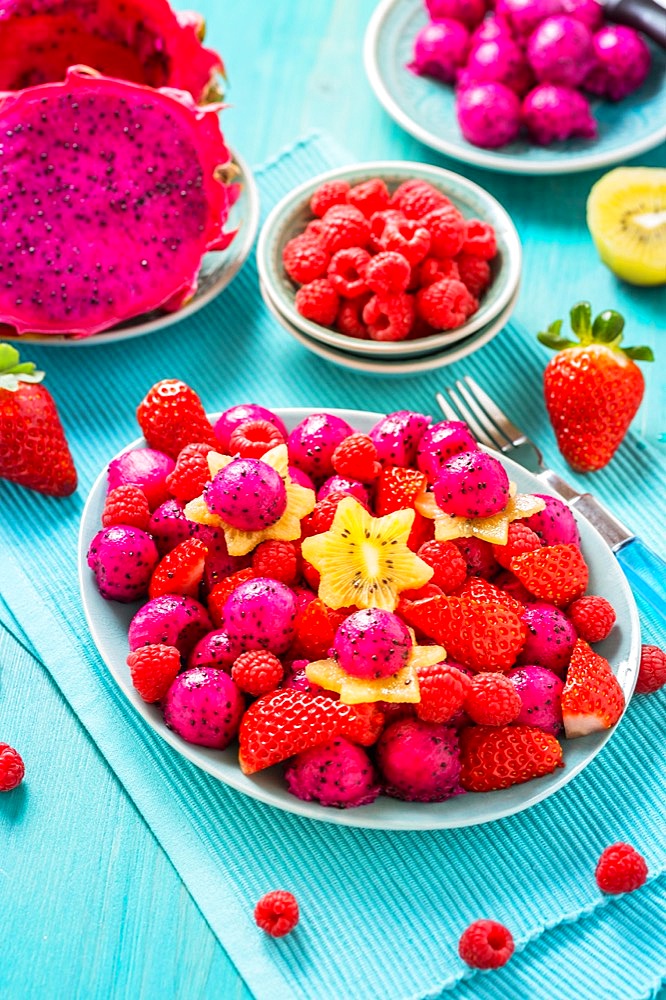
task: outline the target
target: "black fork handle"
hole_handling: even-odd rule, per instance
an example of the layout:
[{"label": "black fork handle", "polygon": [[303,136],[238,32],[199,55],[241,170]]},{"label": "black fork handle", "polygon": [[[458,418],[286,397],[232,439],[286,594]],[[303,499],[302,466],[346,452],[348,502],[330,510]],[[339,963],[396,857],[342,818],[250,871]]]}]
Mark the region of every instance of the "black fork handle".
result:
[{"label": "black fork handle", "polygon": [[644,33],[666,51],[666,8],[655,0],[605,0],[604,7],[604,15],[607,20],[634,28]]}]

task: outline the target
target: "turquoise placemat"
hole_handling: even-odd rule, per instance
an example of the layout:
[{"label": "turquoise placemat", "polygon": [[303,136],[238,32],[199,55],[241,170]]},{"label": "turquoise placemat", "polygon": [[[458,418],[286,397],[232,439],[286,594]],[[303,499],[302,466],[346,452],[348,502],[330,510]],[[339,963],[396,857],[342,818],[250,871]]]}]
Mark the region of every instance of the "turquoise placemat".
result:
[{"label": "turquoise placemat", "polygon": [[[58,502],[0,483],[0,540],[5,554],[0,564],[0,618],[26,650],[46,666],[165,849],[215,933],[257,997],[421,998],[450,990],[461,997],[552,997],[558,968],[571,953],[582,964],[577,996],[586,997],[585,980],[615,984],[607,996],[638,997],[656,993],[666,962],[666,935],[636,919],[638,912],[663,921],[663,873],[666,861],[663,814],[666,756],[663,745],[664,694],[634,700],[617,734],[598,758],[572,784],[525,814],[470,830],[393,834],[345,829],[290,816],[240,796],[199,771],[161,741],[128,708],[96,654],[81,612],[76,577],[76,535],[87,488],[110,456],[138,434],[132,411],[149,386],[159,378],[178,375],[197,388],[210,411],[250,399],[276,405],[343,406],[387,410],[407,406],[432,411],[433,393],[444,380],[468,372],[493,391],[501,404],[534,433],[551,463],[564,473],[543,410],[539,387],[545,352],[524,332],[511,327],[478,354],[450,369],[403,381],[370,379],[329,366],[286,338],[261,304],[254,265],[249,263],[230,288],[196,318],[158,335],[106,347],[31,350],[60,406],[82,482],[77,496]],[[594,490],[661,552],[666,476],[656,452],[631,435],[610,468],[592,478]],[[504,920],[514,931],[520,952],[506,969],[490,977],[469,972],[456,957],[458,934],[472,919],[488,915]],[[259,180],[265,211],[290,187],[347,157],[324,139],[310,137],[261,170]],[[619,838],[634,842],[650,863],[651,882],[632,897],[613,899],[599,895],[591,874],[602,847]],[[258,896],[280,884],[299,897],[304,918],[295,934],[279,942],[267,939],[254,928],[251,911]],[[646,617],[645,639],[663,643],[666,639]],[[599,943],[624,939],[633,944],[621,954]]]}]

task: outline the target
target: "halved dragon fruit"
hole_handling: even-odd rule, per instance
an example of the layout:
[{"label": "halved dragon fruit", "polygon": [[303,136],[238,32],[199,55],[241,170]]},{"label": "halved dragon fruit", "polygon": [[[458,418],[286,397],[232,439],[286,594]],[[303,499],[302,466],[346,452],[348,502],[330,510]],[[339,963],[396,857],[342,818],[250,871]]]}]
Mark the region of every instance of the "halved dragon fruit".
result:
[{"label": "halved dragon fruit", "polygon": [[207,250],[225,248],[234,236],[223,231],[238,186],[225,183],[224,168],[231,159],[220,129],[216,105],[197,107],[189,93],[169,89],[157,90],[100,75],[86,67],[72,67],[65,81],[0,95],[0,126],[2,133],[0,189],[0,241],[14,250],[0,270],[0,320],[24,332],[90,335],[157,308],[176,310],[195,292],[201,259]]},{"label": "halved dragon fruit", "polygon": [[156,87],[168,86],[188,91],[197,102],[218,97],[216,78],[223,70],[222,60],[215,51],[203,47],[204,19],[194,12],[175,12],[166,0],[6,0],[0,6],[0,90],[14,90],[64,80],[69,66],[86,64],[106,75]]}]

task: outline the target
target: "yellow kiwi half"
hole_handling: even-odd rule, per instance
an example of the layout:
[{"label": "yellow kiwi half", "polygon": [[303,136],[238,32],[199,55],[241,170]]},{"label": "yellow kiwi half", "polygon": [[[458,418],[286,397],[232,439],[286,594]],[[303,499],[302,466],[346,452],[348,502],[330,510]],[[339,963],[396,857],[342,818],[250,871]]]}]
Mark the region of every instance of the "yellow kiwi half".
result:
[{"label": "yellow kiwi half", "polygon": [[591,189],[587,203],[587,223],[601,259],[618,277],[632,284],[644,286],[666,284],[666,169],[660,168],[637,167],[633,168],[617,168],[604,175]]}]

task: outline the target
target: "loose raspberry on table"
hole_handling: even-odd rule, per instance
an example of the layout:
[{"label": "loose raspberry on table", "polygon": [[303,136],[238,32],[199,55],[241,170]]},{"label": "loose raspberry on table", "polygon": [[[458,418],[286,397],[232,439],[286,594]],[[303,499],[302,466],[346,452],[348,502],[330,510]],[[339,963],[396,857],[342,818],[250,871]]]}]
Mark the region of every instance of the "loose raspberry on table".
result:
[{"label": "loose raspberry on table", "polygon": [[201,495],[204,487],[211,478],[207,460],[208,454],[215,449],[210,445],[202,443],[194,443],[185,446],[178,455],[175,468],[166,478],[166,485],[170,492],[176,499],[187,502]]},{"label": "loose raspberry on table", "polygon": [[522,701],[515,687],[507,677],[498,672],[484,672],[476,675],[473,679],[465,700],[465,709],[473,721],[480,725],[495,726],[507,725],[515,720],[521,712]]},{"label": "loose raspberry on table", "polygon": [[261,419],[251,419],[237,424],[230,435],[228,448],[229,454],[243,457],[260,458],[273,448],[285,443],[283,434],[269,421]]},{"label": "loose raspberry on table", "polygon": [[407,219],[403,221],[387,221],[381,233],[376,239],[379,250],[387,252],[397,252],[404,256],[410,265],[415,265],[421,262],[427,255],[431,246],[431,237],[429,231],[422,224],[415,220]]},{"label": "loose raspberry on table", "polygon": [[541,547],[541,541],[538,535],[524,523],[519,521],[514,521],[509,525],[507,543],[503,545],[493,545],[492,550],[497,561],[504,569],[509,569],[512,558],[524,552],[532,551]]},{"label": "loose raspberry on table", "polygon": [[432,255],[443,258],[456,256],[463,248],[465,232],[465,220],[461,213],[452,205],[448,204],[438,208],[424,216],[421,223],[430,233]]},{"label": "loose raspberry on table", "polygon": [[357,480],[364,483],[372,483],[379,475],[381,471],[381,466],[377,459],[377,450],[375,444],[368,435],[357,433],[346,437],[336,448],[332,457],[333,468],[338,475]]},{"label": "loose raspberry on table", "polygon": [[295,296],[295,305],[298,312],[307,319],[325,326],[332,325],[335,321],[339,305],[339,296],[327,278],[320,278],[300,287]]},{"label": "loose raspberry on table", "polygon": [[382,297],[374,295],[363,309],[362,319],[367,325],[370,338],[377,341],[390,342],[404,340],[408,335],[413,325],[415,316],[414,297],[406,293],[400,293],[395,295]]},{"label": "loose raspberry on table", "polygon": [[101,519],[103,527],[110,527],[116,525],[129,525],[147,532],[151,516],[151,512],[146,496],[139,487],[131,484],[123,484],[110,491],[107,496]]},{"label": "loose raspberry on table", "polygon": [[579,637],[590,643],[600,642],[608,636],[616,620],[616,614],[611,604],[604,597],[593,595],[588,595],[575,600],[566,610],[566,615],[574,626]]},{"label": "loose raspberry on table", "polygon": [[277,580],[290,586],[296,582],[300,574],[300,561],[298,547],[292,541],[276,540],[267,540],[260,543],[252,554],[252,568],[256,577],[267,577]]},{"label": "loose raspberry on table", "polygon": [[306,284],[326,274],[330,259],[330,254],[322,245],[320,241],[308,234],[304,233],[289,240],[282,251],[282,260],[285,270],[291,279],[300,284]]},{"label": "loose raspberry on table", "polygon": [[641,657],[638,677],[635,690],[638,694],[655,692],[666,684],[666,653],[655,645],[643,645],[641,651]]},{"label": "loose raspberry on table", "polygon": [[411,279],[412,270],[410,264],[402,254],[397,252],[380,252],[369,261],[366,267],[364,276],[367,285],[372,291],[381,296],[396,294],[405,291]]},{"label": "loose raspberry on table", "polygon": [[310,201],[310,209],[315,216],[323,217],[331,207],[341,204],[346,204],[350,185],[345,181],[335,180],[323,184],[312,194]]},{"label": "loose raspberry on table", "polygon": [[467,566],[465,558],[455,544],[451,541],[438,541],[434,540],[426,543],[419,548],[417,555],[433,568],[434,572],[432,582],[446,594],[452,593],[463,584],[467,577]]},{"label": "loose raspberry on table", "polygon": [[260,899],[255,908],[254,915],[258,927],[273,937],[281,937],[291,932],[296,926],[299,920],[299,911],[298,904],[294,896],[290,892],[282,890],[275,890],[268,893]]},{"label": "loose raspberry on table", "polygon": [[471,254],[489,261],[497,255],[497,247],[495,230],[491,225],[476,219],[464,220],[464,236],[461,249],[463,253]]},{"label": "loose raspberry on table", "polygon": [[277,656],[268,650],[252,650],[239,655],[232,665],[231,674],[233,680],[243,692],[257,697],[273,690],[280,684],[284,675],[284,670],[281,662]]},{"label": "loose raspberry on table", "polygon": [[332,254],[342,249],[356,247],[364,248],[368,245],[370,236],[370,224],[361,211],[353,206],[348,205],[335,206],[327,212],[323,219],[323,223],[320,240],[325,249]]},{"label": "loose raspberry on table", "polygon": [[390,198],[387,186],[381,178],[374,178],[351,188],[348,193],[348,202],[360,210],[368,219],[375,213],[388,207]]},{"label": "loose raspberry on table", "polygon": [[442,662],[430,666],[417,668],[421,700],[416,706],[416,712],[419,718],[425,721],[443,724],[451,721],[462,708],[471,683],[470,679],[457,668]]},{"label": "loose raspberry on table", "polygon": [[481,257],[462,252],[455,257],[460,279],[474,297],[478,298],[490,284],[491,272],[488,262]]},{"label": "loose raspberry on table", "polygon": [[630,844],[623,842],[618,842],[604,849],[600,857],[595,870],[595,877],[598,887],[607,894],[617,894],[634,891],[640,887],[646,882],[648,871],[647,863],[641,854]]},{"label": "loose raspberry on table", "polygon": [[404,182],[395,190],[391,199],[391,205],[399,209],[409,218],[419,220],[435,209],[451,204],[448,198],[426,181],[415,179]]},{"label": "loose raspberry on table", "polygon": [[367,295],[351,300],[342,300],[338,312],[336,320],[336,325],[339,331],[344,334],[359,339],[369,339],[369,334],[366,326],[363,322],[361,317],[363,308],[369,299]]},{"label": "loose raspberry on table", "polygon": [[498,922],[486,919],[476,921],[469,925],[460,937],[458,949],[461,959],[472,968],[485,969],[497,968],[506,964],[514,952],[514,942],[512,934],[505,926]]},{"label": "loose raspberry on table", "polygon": [[424,287],[435,283],[442,280],[461,280],[459,270],[455,261],[450,258],[440,258],[429,256],[419,265],[418,272],[418,283],[419,287]]},{"label": "loose raspberry on table", "polygon": [[431,326],[439,330],[450,330],[461,326],[466,320],[478,308],[478,303],[470,294],[468,290],[462,282],[454,280],[440,280],[416,292],[416,306],[417,314]]},{"label": "loose raspberry on table", "polygon": [[126,662],[130,669],[131,678],[133,685],[143,700],[148,703],[153,703],[161,700],[166,694],[173,681],[181,669],[181,657],[177,648],[163,644],[150,644],[128,654]]},{"label": "loose raspberry on table", "polygon": [[331,259],[327,272],[328,280],[339,295],[348,298],[355,298],[367,292],[368,286],[365,276],[366,268],[371,259],[369,253],[360,247],[350,247],[337,251]]},{"label": "loose raspberry on table", "polygon": [[8,743],[0,742],[0,792],[5,792],[13,790],[22,782],[25,774],[25,768],[23,760],[20,754],[12,747]]}]

